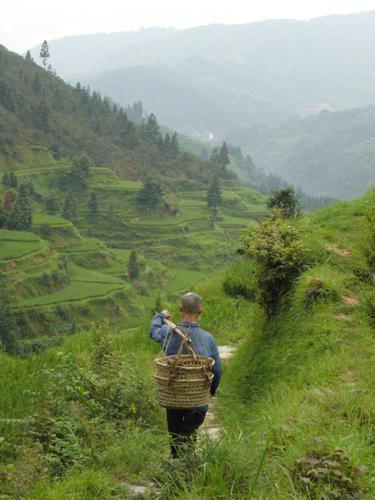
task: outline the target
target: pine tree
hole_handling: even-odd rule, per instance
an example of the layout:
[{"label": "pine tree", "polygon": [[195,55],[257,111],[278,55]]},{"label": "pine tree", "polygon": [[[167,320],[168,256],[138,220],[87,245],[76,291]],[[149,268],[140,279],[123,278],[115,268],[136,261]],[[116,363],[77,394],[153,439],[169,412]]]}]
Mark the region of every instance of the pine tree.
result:
[{"label": "pine tree", "polygon": [[8,189],[10,186],[9,172],[7,170],[3,173],[2,178],[2,184],[5,189]]},{"label": "pine tree", "polygon": [[290,187],[273,191],[272,195],[269,199],[267,204],[269,208],[273,209],[277,209],[281,210],[283,217],[288,218],[294,218],[299,216],[301,212],[300,204],[298,195],[294,189]]},{"label": "pine tree", "polygon": [[10,111],[15,111],[16,108],[15,105],[14,97],[12,88],[4,81],[0,81],[0,102],[4,107]]},{"label": "pine tree", "polygon": [[218,206],[220,206],[222,202],[221,191],[220,183],[218,175],[215,175],[212,180],[209,186],[207,193],[207,204],[208,208],[217,210]]},{"label": "pine tree", "polygon": [[60,208],[60,204],[59,199],[56,193],[57,192],[52,191],[48,196],[45,201],[45,208],[46,212],[50,215],[55,215],[58,213]]},{"label": "pine tree", "polygon": [[36,127],[40,128],[43,132],[48,132],[50,128],[49,123],[49,115],[50,111],[47,102],[43,101],[41,101],[37,106],[35,110],[34,111],[34,123]]},{"label": "pine tree", "polygon": [[177,155],[179,155],[180,151],[180,147],[178,141],[178,137],[177,133],[175,133],[172,135],[171,142],[171,150],[172,154]]},{"label": "pine tree", "polygon": [[76,220],[76,206],[75,202],[71,193],[69,192],[66,196],[63,205],[62,211],[61,213],[64,218],[73,222]]},{"label": "pine tree", "polygon": [[22,231],[30,231],[32,228],[32,206],[28,197],[21,194],[20,193],[17,197],[9,217],[7,224],[8,228],[10,229]]},{"label": "pine tree", "polygon": [[11,211],[13,207],[14,197],[13,191],[9,190],[8,190],[4,193],[3,204],[3,209],[4,211],[9,212]]},{"label": "pine tree", "polygon": [[42,58],[42,63],[45,70],[47,66],[47,61],[50,56],[48,43],[46,42],[48,41],[44,40],[41,46],[40,55],[41,60]]},{"label": "pine tree", "polygon": [[143,120],[142,125],[142,131],[145,138],[150,141],[156,144],[159,142],[161,134],[160,135],[160,130],[156,117],[154,114],[150,114],[147,119]]},{"label": "pine tree", "polygon": [[214,148],[211,155],[211,161],[215,166],[218,174],[222,175],[225,171],[227,166],[230,162],[230,160],[227,147],[225,142],[223,142],[222,146],[219,150],[219,148]]},{"label": "pine tree", "polygon": [[171,153],[171,138],[168,132],[165,136],[164,141],[161,142],[161,148],[166,154]]},{"label": "pine tree", "polygon": [[42,88],[42,84],[39,73],[37,71],[36,73],[33,80],[32,87],[35,94],[39,95],[41,92]]},{"label": "pine tree", "polygon": [[8,354],[17,354],[17,344],[16,325],[11,308],[11,293],[10,293],[8,281],[5,274],[0,273],[0,351],[2,346]]},{"label": "pine tree", "polygon": [[112,222],[114,219],[114,210],[112,202],[110,202],[108,206],[107,214],[107,218],[109,222]]},{"label": "pine tree", "polygon": [[33,62],[33,59],[31,55],[30,50],[28,50],[25,55],[25,60],[29,62]]},{"label": "pine tree", "polygon": [[230,161],[228,151],[227,146],[225,142],[223,142],[222,146],[219,153],[219,162],[221,166],[223,171],[225,170],[227,165],[229,165]]},{"label": "pine tree", "polygon": [[144,179],[143,184],[143,188],[139,192],[137,196],[137,202],[144,208],[148,209],[148,210],[156,208],[160,204],[163,199],[163,191],[161,181],[151,176],[149,176]]},{"label": "pine tree", "polygon": [[90,220],[95,220],[95,219],[98,215],[98,206],[97,197],[95,192],[93,192],[90,194],[90,198],[88,202],[89,216],[92,219]]},{"label": "pine tree", "polygon": [[9,188],[13,188],[13,189],[17,188],[18,182],[17,176],[16,176],[15,172],[11,171],[9,174]]},{"label": "pine tree", "polygon": [[85,154],[83,154],[78,157],[74,159],[73,164],[79,171],[81,176],[86,179],[87,178],[89,174],[90,162],[89,157]]},{"label": "pine tree", "polygon": [[133,250],[130,254],[128,264],[128,276],[130,280],[134,280],[138,278],[139,274],[139,269],[137,259],[137,255],[136,251]]}]

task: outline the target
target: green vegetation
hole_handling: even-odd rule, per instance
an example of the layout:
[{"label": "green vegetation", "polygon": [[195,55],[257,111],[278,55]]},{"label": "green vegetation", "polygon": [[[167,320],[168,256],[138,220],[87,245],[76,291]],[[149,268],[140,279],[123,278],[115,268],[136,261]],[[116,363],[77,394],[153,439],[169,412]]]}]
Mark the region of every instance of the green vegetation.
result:
[{"label": "green vegetation", "polygon": [[335,112],[323,111],[318,114],[301,119],[294,119],[281,126],[274,128],[261,128],[247,138],[246,151],[250,151],[257,166],[273,172],[312,195],[339,198],[353,198],[360,195],[374,183],[374,141],[375,133],[373,125],[375,109],[372,105],[364,108]]},{"label": "green vegetation", "polygon": [[[226,145],[213,152],[211,161],[201,159],[182,150],[176,132],[161,130],[155,115],[142,116],[142,107],[139,103],[127,108],[137,124],[130,121],[124,109],[79,84],[74,88],[60,80],[48,65],[48,45],[43,43],[43,70],[28,57],[24,59],[0,47],[0,82],[6,91],[0,103],[0,131],[4,140],[0,143],[0,270],[5,273],[14,321],[12,352],[24,356],[61,342],[68,334],[84,330],[90,323],[108,315],[114,329],[137,325],[145,311],[149,311],[155,297],[162,292],[173,294],[193,282],[202,280],[225,262],[230,260],[239,231],[253,218],[262,216],[267,209],[265,198],[249,189],[240,188],[234,175],[225,169],[229,160]],[[206,203],[207,182],[220,175],[222,204],[214,222],[210,219]]]},{"label": "green vegetation", "polygon": [[[121,177],[140,179],[150,172],[164,178],[206,180],[214,168],[212,164],[180,150],[176,136],[162,137],[155,115],[151,115],[137,126],[127,116],[125,109],[104,98],[97,92],[92,92],[78,83],[75,88],[65,83],[49,68],[46,72],[48,47],[43,46],[43,69],[29,58],[25,59],[0,46],[0,132],[2,139],[0,147],[0,169],[10,171],[1,179],[5,188],[16,188],[17,180],[12,172],[13,166],[42,167],[39,158],[39,153],[45,157],[45,165],[49,166],[54,159],[59,165],[61,171],[56,177],[54,187],[64,191],[85,191],[90,164],[115,168]],[[66,165],[65,158],[74,160],[72,165]]]},{"label": "green vegetation", "polygon": [[269,199],[267,203],[268,208],[273,209],[277,209],[281,212],[282,216],[289,219],[297,217],[301,214],[301,210],[297,193],[295,191],[293,188],[286,188],[282,189],[273,191],[272,195]]},{"label": "green vegetation", "polygon": [[[94,329],[68,338],[64,344],[24,360],[3,356],[0,370],[4,388],[0,397],[3,463],[2,490],[9,494],[23,496],[27,490],[29,498],[62,498],[74,494],[81,500],[126,495],[126,485],[154,481],[160,493],[169,498],[347,498],[374,497],[374,458],[372,440],[374,422],[373,369],[374,295],[372,276],[374,270],[372,258],[374,234],[371,215],[375,194],[373,190],[361,200],[331,206],[304,220],[283,218],[277,212],[244,232],[243,257],[222,275],[189,288],[198,291],[205,299],[202,327],[215,333],[219,344],[238,345],[237,353],[226,369],[216,404],[216,412],[222,427],[222,435],[218,442],[203,436],[193,464],[181,469],[167,466],[168,442],[161,409],[155,404],[152,362],[158,347],[147,340],[147,324],[132,332],[108,333],[108,327]],[[288,284],[277,297],[277,306],[270,315],[263,298],[259,270],[279,278],[281,269]],[[176,296],[164,290],[155,300],[158,304],[169,308],[177,317]],[[295,257],[296,244],[309,257],[301,267]],[[127,262],[130,252],[119,248],[112,253]],[[111,377],[124,369],[131,376],[122,381]],[[86,277],[94,283],[101,272],[92,270]],[[255,230],[258,235],[256,247],[250,243]],[[186,276],[181,282],[193,279],[196,283],[199,276]],[[271,231],[275,235],[271,247],[267,234]],[[262,247],[270,258],[260,259]],[[87,274],[76,268],[79,279]],[[56,395],[51,402],[50,391]]]}]

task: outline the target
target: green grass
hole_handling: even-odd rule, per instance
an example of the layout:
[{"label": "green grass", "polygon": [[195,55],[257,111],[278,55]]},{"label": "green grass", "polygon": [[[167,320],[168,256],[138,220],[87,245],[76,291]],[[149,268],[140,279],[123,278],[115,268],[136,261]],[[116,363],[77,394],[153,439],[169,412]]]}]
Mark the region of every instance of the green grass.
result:
[{"label": "green grass", "polygon": [[0,230],[0,260],[5,260],[18,259],[25,256],[39,252],[48,248],[48,244],[31,233],[5,230]]},{"label": "green grass", "polygon": [[39,226],[45,224],[49,225],[53,227],[59,227],[70,226],[71,224],[70,222],[60,216],[56,215],[50,215],[43,213],[36,213],[33,217],[33,225],[35,226]]},{"label": "green grass", "polygon": [[69,246],[64,246],[64,253],[70,254],[77,253],[93,252],[104,249],[105,247],[104,243],[100,240],[96,238],[90,238],[86,237],[81,239],[80,243],[68,245]]},{"label": "green grass", "polygon": [[71,302],[79,300],[102,297],[108,295],[109,293],[123,289],[128,289],[129,285],[122,280],[109,274],[89,269],[85,269],[75,265],[70,265],[70,282],[67,286],[54,292],[23,300],[17,305],[23,307],[29,307]]},{"label": "green grass", "polygon": [[201,280],[205,279],[205,275],[200,272],[191,270],[183,269],[173,269],[172,271],[173,277],[172,281],[162,290],[166,293],[170,293],[179,291],[185,289],[189,285],[195,285]]}]

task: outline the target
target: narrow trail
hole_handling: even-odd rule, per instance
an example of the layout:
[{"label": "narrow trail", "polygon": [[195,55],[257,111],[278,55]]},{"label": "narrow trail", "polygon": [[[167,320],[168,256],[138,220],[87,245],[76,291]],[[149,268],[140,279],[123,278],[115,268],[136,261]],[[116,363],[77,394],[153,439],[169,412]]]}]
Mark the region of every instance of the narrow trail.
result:
[{"label": "narrow trail", "polygon": [[[127,496],[127,498],[134,499],[161,498],[159,495],[157,490],[152,482],[150,482],[140,485],[123,484],[123,489]],[[215,409],[214,402],[212,402],[206,416],[204,423],[200,429],[199,434],[205,433],[213,439],[219,439],[221,431],[220,425],[215,418]],[[237,349],[237,346],[223,345],[218,347],[221,359],[225,365],[231,357],[232,357]],[[199,436],[198,438],[198,447],[199,445]]]},{"label": "narrow trail", "polygon": [[[214,402],[212,402],[206,416],[205,421],[201,428],[201,431],[206,433],[213,439],[219,439],[221,430],[220,425],[216,420],[215,417],[215,407]],[[224,345],[218,347],[221,359],[224,364],[233,356],[237,348],[234,346]]]}]

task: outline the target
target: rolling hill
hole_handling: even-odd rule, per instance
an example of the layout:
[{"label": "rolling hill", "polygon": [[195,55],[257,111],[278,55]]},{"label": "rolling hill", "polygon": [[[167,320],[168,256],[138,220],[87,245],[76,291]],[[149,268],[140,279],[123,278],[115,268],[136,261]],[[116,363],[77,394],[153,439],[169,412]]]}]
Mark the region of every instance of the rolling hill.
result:
[{"label": "rolling hill", "polygon": [[[323,107],[336,110],[364,106],[375,102],[374,78],[375,12],[317,18],[309,21],[275,20],[239,25],[211,25],[184,30],[162,29],[142,30],[138,32],[89,35],[50,40],[51,63],[64,78],[72,81],[83,80],[124,104],[141,99],[148,110],[156,112],[162,122],[183,131],[210,131],[222,136],[247,125],[270,123],[278,123],[287,117],[312,112]],[[31,51],[37,60],[39,48]]]},{"label": "rolling hill", "polygon": [[375,183],[375,106],[369,106],[364,108],[334,112],[323,111],[319,114],[302,119],[291,120],[282,126],[273,128],[253,127],[243,132],[240,142],[247,145],[244,149],[250,152],[257,166],[273,172],[312,195],[316,196],[324,194],[336,198],[353,198],[359,196]]},{"label": "rolling hill", "polygon": [[[173,296],[190,283],[197,283],[232,258],[236,235],[250,220],[259,218],[266,210],[266,198],[252,189],[240,187],[233,173],[224,174],[221,207],[214,220],[207,206],[208,181],[217,171],[218,165],[182,150],[173,131],[161,133],[155,117],[151,115],[138,126],[131,122],[124,111],[109,100],[80,86],[72,87],[50,72],[4,48],[0,48],[0,232],[0,347],[9,353],[26,356],[62,341],[70,334],[106,317],[113,328],[132,327],[153,308],[159,295]],[[131,277],[128,266],[132,251],[137,255],[136,273]]]},{"label": "rolling hill", "polygon": [[71,158],[84,154],[96,165],[104,165],[112,167],[124,178],[140,179],[148,172],[167,177],[205,181],[210,175],[210,163],[202,161],[197,157],[178,151],[173,152],[164,148],[159,126],[154,116],[150,116],[148,122],[141,126],[136,126],[128,119],[124,109],[113,103],[110,99],[79,85],[75,87],[70,86],[50,71],[45,71],[31,60],[26,60],[0,46],[0,134],[1,138],[0,165],[5,166],[18,158],[22,164],[22,156],[27,148],[29,160],[38,147],[47,148],[57,157]]}]

